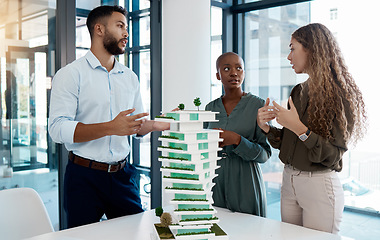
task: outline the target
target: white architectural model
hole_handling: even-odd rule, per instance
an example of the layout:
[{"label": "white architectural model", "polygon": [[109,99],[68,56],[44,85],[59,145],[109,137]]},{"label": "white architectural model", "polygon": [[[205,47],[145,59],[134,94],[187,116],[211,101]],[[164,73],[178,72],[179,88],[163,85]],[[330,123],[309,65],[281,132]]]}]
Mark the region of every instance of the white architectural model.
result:
[{"label": "white architectural model", "polygon": [[166,121],[170,122],[170,130],[164,131],[162,135],[159,139],[162,143],[158,150],[163,154],[158,158],[162,163],[162,168],[161,166],[164,198],[169,198],[169,204],[174,205],[174,210],[172,214],[174,221],[169,227],[176,239],[228,239],[227,235],[216,225],[219,221],[216,215],[216,211],[213,207],[212,193],[211,190],[214,184],[212,180],[216,175],[214,170],[218,168],[217,163],[217,151],[222,149],[218,148],[218,143],[223,140],[219,138],[219,130],[203,129],[203,123],[216,121],[215,116],[216,112],[206,111],[185,111],[184,110],[167,113],[162,117],[154,119],[160,121]]}]

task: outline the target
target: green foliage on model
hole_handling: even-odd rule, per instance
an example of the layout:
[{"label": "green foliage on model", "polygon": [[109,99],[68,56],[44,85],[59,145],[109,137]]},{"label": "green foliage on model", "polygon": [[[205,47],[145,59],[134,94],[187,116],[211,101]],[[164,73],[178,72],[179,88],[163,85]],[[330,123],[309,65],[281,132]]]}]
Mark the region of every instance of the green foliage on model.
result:
[{"label": "green foliage on model", "polygon": [[159,158],[166,159],[176,160],[185,161],[189,161],[189,159],[180,157],[176,157],[164,156],[159,156]]},{"label": "green foliage on model", "polygon": [[180,222],[196,221],[204,221],[204,220],[208,221],[213,220],[218,220],[218,218],[216,217],[211,217],[207,218],[192,218],[180,220]]},{"label": "green foliage on model", "polygon": [[213,211],[213,209],[210,209],[206,208],[208,209],[200,208],[190,208],[186,209],[175,209],[174,211],[178,212],[179,211],[195,211],[193,212],[200,211]]},{"label": "green foliage on model", "polygon": [[209,200],[205,199],[190,199],[192,198],[178,199],[175,198],[171,200],[176,201],[202,201],[206,202]]},{"label": "green foliage on model", "polygon": [[182,103],[181,102],[178,106],[178,107],[180,110],[184,110],[185,109],[185,105]]},{"label": "green foliage on model", "polygon": [[175,236],[191,235],[197,235],[208,234],[212,234],[215,232],[209,231],[202,231],[200,232],[193,232],[183,233],[179,233]]},{"label": "green foliage on model", "polygon": [[193,102],[194,102],[194,104],[198,109],[199,112],[199,106],[201,105],[201,101],[199,97],[198,97],[196,98],[195,98]]},{"label": "green foliage on model", "polygon": [[188,180],[200,180],[197,178],[195,178],[189,177],[190,178],[186,177],[177,177],[167,176],[163,176],[163,178],[173,179]]},{"label": "green foliage on model", "polygon": [[188,168],[176,167],[164,166],[160,168],[165,169],[170,169],[177,170],[192,171],[196,171],[194,169]]},{"label": "green foliage on model", "polygon": [[160,207],[157,207],[155,210],[155,212],[156,216],[161,217],[161,216],[163,213],[163,209],[160,205]]},{"label": "green foliage on model", "polygon": [[184,150],[180,147],[176,147],[166,146],[158,146],[161,148],[165,148],[177,150]]},{"label": "green foliage on model", "polygon": [[179,138],[174,136],[164,135],[163,135],[158,138],[162,138],[173,139],[179,140]]},{"label": "green foliage on model", "polygon": [[167,187],[164,189],[179,190],[184,190],[199,191],[203,191],[203,189],[201,188],[187,188],[173,187]]},{"label": "green foliage on model", "polygon": [[175,119],[175,118],[168,116],[157,115],[156,118],[170,119],[176,120]]}]

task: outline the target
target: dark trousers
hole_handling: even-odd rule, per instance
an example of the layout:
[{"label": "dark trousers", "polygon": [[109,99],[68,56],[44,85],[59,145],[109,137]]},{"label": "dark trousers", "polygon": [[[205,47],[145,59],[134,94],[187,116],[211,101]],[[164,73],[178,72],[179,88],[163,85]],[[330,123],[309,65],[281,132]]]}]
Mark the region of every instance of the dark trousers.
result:
[{"label": "dark trousers", "polygon": [[108,219],[139,213],[143,211],[138,187],[136,183],[137,171],[133,166],[127,163],[125,167],[117,172],[113,173],[109,173],[104,171],[96,170],[77,165],[69,161],[66,170],[64,182],[64,208],[67,214],[69,228],[92,223],[99,221],[104,213]]}]

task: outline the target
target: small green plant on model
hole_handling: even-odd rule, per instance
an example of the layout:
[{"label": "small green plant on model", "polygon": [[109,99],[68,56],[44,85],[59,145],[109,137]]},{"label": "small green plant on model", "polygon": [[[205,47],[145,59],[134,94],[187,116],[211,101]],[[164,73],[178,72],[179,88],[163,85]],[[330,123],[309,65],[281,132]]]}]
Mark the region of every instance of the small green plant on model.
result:
[{"label": "small green plant on model", "polygon": [[175,198],[171,200],[176,201],[201,201],[206,202],[209,200],[205,199],[195,199],[189,198],[179,199]]},{"label": "small green plant on model", "polygon": [[178,160],[183,161],[189,161],[189,159],[180,157],[176,157],[164,156],[159,156],[159,158],[166,159]]},{"label": "small green plant on model", "polygon": [[161,225],[163,227],[167,227],[172,224],[172,218],[170,214],[171,213],[165,212],[164,212],[162,207],[160,206],[155,209],[155,213],[157,217],[160,217]]},{"label": "small green plant on model", "polygon": [[171,169],[178,170],[191,171],[195,171],[195,170],[191,168],[181,167],[177,167],[165,166],[160,167],[163,169]]},{"label": "small green plant on model", "polygon": [[181,102],[178,106],[179,110],[184,110],[185,109],[185,105],[182,103]]},{"label": "small green plant on model", "polygon": [[218,220],[218,218],[216,217],[211,217],[209,218],[192,218],[180,220],[180,222],[195,221],[211,220]]},{"label": "small green plant on model", "polygon": [[190,208],[186,209],[177,209],[173,210],[177,212],[178,211],[213,211],[213,209],[208,209],[210,208],[205,209],[201,208]]},{"label": "small green plant on model", "polygon": [[164,138],[173,139],[179,140],[179,138],[174,136],[165,135],[161,135],[163,136],[160,136],[160,138]]},{"label": "small green plant on model", "polygon": [[165,189],[178,190],[184,190],[199,191],[204,191],[203,189],[199,188],[186,188],[172,187],[165,187]]},{"label": "small green plant on model", "polygon": [[203,231],[199,232],[193,232],[183,233],[179,233],[175,236],[179,236],[192,235],[199,235],[208,234],[212,234],[215,232],[209,231]]},{"label": "small green plant on model", "polygon": [[175,118],[168,116],[157,115],[156,118],[168,119],[172,119],[175,120]]},{"label": "small green plant on model", "polygon": [[161,148],[165,148],[179,150],[183,150],[183,148],[179,147],[163,146],[158,146]]},{"label": "small green plant on model", "polygon": [[160,205],[160,207],[157,207],[155,210],[155,212],[156,216],[161,217],[161,216],[163,213],[163,209]]},{"label": "small green plant on model", "polygon": [[201,105],[201,101],[199,97],[198,97],[196,98],[195,98],[193,102],[194,102],[194,104],[198,109],[199,112],[199,106]]},{"label": "small green plant on model", "polygon": [[169,229],[168,226],[172,224],[172,217],[169,212],[164,212],[162,207],[157,207],[155,210],[155,212],[156,216],[160,218],[160,223],[158,224],[154,224],[157,231],[160,237],[160,239],[174,239],[174,237],[172,233]]},{"label": "small green plant on model", "polygon": [[177,177],[167,176],[163,176],[163,178],[174,179],[189,180],[199,180],[199,178],[187,177]]}]

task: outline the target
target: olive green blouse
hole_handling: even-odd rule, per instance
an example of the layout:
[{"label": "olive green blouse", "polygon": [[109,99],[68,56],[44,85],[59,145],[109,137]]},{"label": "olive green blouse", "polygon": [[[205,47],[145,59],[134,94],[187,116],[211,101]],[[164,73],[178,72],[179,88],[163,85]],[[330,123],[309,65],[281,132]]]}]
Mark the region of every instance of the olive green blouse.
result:
[{"label": "olive green blouse", "polygon": [[213,188],[213,195],[214,205],[220,207],[227,208],[234,211],[252,214],[265,217],[266,215],[266,195],[261,170],[259,163],[263,163],[267,161],[271,154],[271,150],[265,136],[256,123],[258,109],[264,105],[264,100],[249,93],[244,95],[228,117],[221,98],[219,98],[211,102],[206,106],[206,110],[218,112],[216,118],[220,122],[205,123],[205,128],[220,128],[238,133],[241,137],[241,141],[239,145],[232,145],[226,146],[217,154],[223,158],[217,162],[222,167],[216,170],[218,176],[214,179],[215,185]]},{"label": "olive green blouse", "polygon": [[[347,150],[347,144],[343,137],[343,133],[339,130],[337,120],[335,119],[332,124],[332,135],[334,136],[334,140],[329,141],[318,135],[312,131],[306,141],[302,142],[295,133],[286,128],[281,129],[271,126],[270,130],[267,135],[268,140],[273,148],[280,149],[279,158],[285,164],[289,164],[300,170],[307,171],[319,171],[329,169],[340,171],[342,170],[342,156]],[[291,93],[291,96],[299,116],[302,123],[308,126],[308,117],[307,108],[309,99],[307,93],[307,81],[303,84],[299,84],[294,87]],[[346,112],[347,118],[349,125],[352,125],[350,119],[349,113]],[[305,87],[305,94],[300,95],[302,87]],[[336,107],[344,107],[343,105]]]}]

